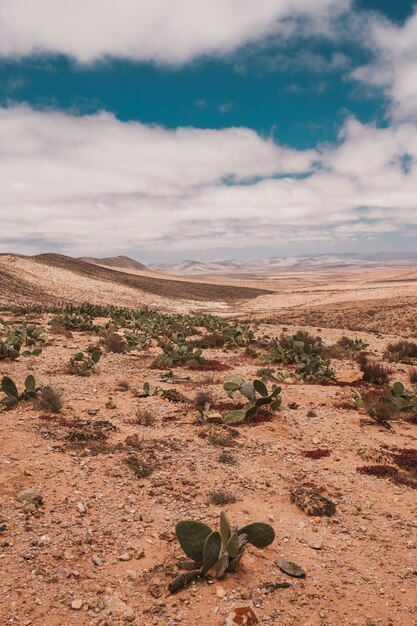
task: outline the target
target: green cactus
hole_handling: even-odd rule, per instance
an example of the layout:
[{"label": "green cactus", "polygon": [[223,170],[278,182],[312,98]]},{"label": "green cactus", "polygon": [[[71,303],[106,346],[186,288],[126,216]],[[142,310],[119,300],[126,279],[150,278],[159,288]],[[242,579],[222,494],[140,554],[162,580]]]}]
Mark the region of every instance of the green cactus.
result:
[{"label": "green cactus", "polygon": [[9,409],[16,405],[19,402],[23,400],[34,399],[37,395],[38,389],[33,375],[28,375],[25,380],[23,391],[20,394],[15,383],[11,378],[4,376],[1,381],[1,388],[4,393],[7,396],[0,401],[0,405],[5,409]]},{"label": "green cactus", "polygon": [[235,568],[243,553],[245,546],[248,542],[259,548],[265,548],[275,540],[275,534],[273,529],[268,523],[256,522],[248,525],[239,530],[231,526],[226,514],[223,510],[220,514],[220,532],[214,531],[201,522],[189,520],[179,522],[176,526],[176,534],[180,544],[186,555],[197,564],[198,568],[179,575],[170,583],[168,590],[172,593],[184,588],[192,582],[204,577],[211,569],[215,578],[221,578],[229,571]]},{"label": "green cactus", "polygon": [[255,522],[244,527],[238,530],[238,535],[244,534],[248,537],[248,542],[259,548],[265,548],[273,542],[275,538],[275,533],[272,527],[268,524],[260,522]]},{"label": "green cactus", "polygon": [[88,377],[95,371],[97,363],[98,363],[101,357],[101,350],[95,349],[91,354],[80,352],[71,357],[68,364],[68,370],[70,374]]},{"label": "green cactus", "polygon": [[205,541],[212,531],[212,529],[206,525],[200,522],[191,520],[187,520],[181,521],[176,525],[176,535],[181,546],[186,555],[197,564],[202,564],[203,560],[203,554]]},{"label": "green cactus", "polygon": [[201,568],[201,576],[203,576],[215,565],[218,560],[220,556],[221,548],[221,537],[219,532],[213,531],[208,535],[204,544],[203,553],[203,560]]}]

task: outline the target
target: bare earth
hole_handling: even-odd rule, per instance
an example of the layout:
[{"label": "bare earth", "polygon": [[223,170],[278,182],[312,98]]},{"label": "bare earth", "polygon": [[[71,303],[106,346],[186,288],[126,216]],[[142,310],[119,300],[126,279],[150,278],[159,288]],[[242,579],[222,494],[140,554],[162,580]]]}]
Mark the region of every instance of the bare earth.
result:
[{"label": "bare earth", "polygon": [[[47,325],[52,314],[13,314],[6,310],[0,315],[9,320],[33,319],[47,328],[48,344],[39,357],[0,360],[0,375],[9,375],[21,385],[27,373],[34,373],[38,385],[50,385],[61,392],[64,402],[61,415],[43,414],[28,401],[0,415],[0,624],[27,626],[91,626],[147,625],[221,626],[234,605],[255,605],[261,623],[296,626],[417,626],[417,498],[413,488],[358,473],[357,467],[387,462],[391,449],[417,449],[417,425],[399,419],[392,430],[360,425],[360,416],[353,406],[354,389],[349,383],[362,377],[355,360],[332,361],[340,384],[330,386],[297,384],[283,385],[281,410],[270,421],[236,428],[237,436],[225,439],[223,427],[198,425],[195,397],[200,390],[209,390],[217,402],[230,402],[221,385],[233,373],[253,380],[260,366],[241,349],[206,349],[204,354],[232,368],[225,372],[190,371],[179,367],[175,373],[190,375],[190,381],[174,385],[190,401],[175,404],[156,396],[138,399],[133,393],[147,381],[154,385],[159,371],[148,368],[160,349],[155,345],[138,355],[104,353],[96,372],[89,379],[67,374],[68,358],[98,339],[73,330],[72,335],[53,334]],[[91,302],[133,307],[147,306],[169,312],[208,311],[251,321],[257,336],[278,336],[284,327],[290,332],[303,328],[331,344],[344,335],[368,341],[370,354],[380,362],[387,343],[417,336],[417,270],[378,270],[358,275],[309,275],[251,280],[157,280],[143,273],[128,274],[137,282],[119,281],[111,274],[88,273],[85,267],[63,266],[61,261],[0,255],[0,306],[7,310],[11,305]],[[252,521],[269,521],[276,531],[276,540],[267,550],[247,549],[239,571],[213,583],[203,582],[171,596],[166,587],[178,570],[176,563],[182,555],[174,535],[176,521],[193,517],[215,527],[220,507],[210,503],[210,493],[220,490],[234,493],[238,501],[225,506],[232,520],[241,526]],[[291,502],[291,487],[310,482],[337,505],[333,517],[312,517]],[[281,555],[306,570],[306,579],[291,578],[279,570],[276,561]],[[44,503],[39,507],[25,507],[16,497],[23,489],[38,487]],[[133,456],[154,469],[148,477],[138,478],[125,461]],[[408,385],[409,364],[393,364],[391,379]],[[149,427],[134,422],[137,409],[149,411],[156,419]],[[329,449],[329,457],[314,460],[304,457],[303,450]],[[105,432],[106,440],[80,440],[79,432]],[[236,461],[227,465],[218,458],[226,450]],[[121,379],[129,382],[129,391],[115,390]],[[291,587],[274,589],[273,583],[289,582]]]}]

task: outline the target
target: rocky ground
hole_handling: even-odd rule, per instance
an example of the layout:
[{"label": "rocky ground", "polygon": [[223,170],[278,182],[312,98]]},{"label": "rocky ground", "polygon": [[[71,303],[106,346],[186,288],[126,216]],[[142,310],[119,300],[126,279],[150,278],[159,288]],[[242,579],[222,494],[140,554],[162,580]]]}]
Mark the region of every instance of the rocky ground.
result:
[{"label": "rocky ground", "polygon": [[[214,403],[232,403],[223,390],[223,382],[234,373],[253,380],[260,365],[240,348],[232,350],[207,349],[205,355],[229,366],[229,371],[175,370],[191,379],[174,385],[186,401],[173,403],[159,395],[141,399],[134,395],[146,380],[155,385],[160,371],[149,368],[160,349],[155,345],[137,355],[104,353],[96,371],[90,378],[68,375],[68,358],[97,340],[85,333],[55,334],[47,330],[48,341],[40,356],[0,361],[0,374],[11,376],[21,388],[26,374],[34,373],[38,385],[50,385],[62,395],[63,407],[58,415],[44,410],[27,400],[0,415],[1,484],[0,489],[0,623],[26,626],[107,625],[222,625],[235,606],[253,606],[261,623],[312,626],[408,626],[417,625],[417,509],[416,490],[407,485],[359,473],[358,467],[389,462],[393,449],[417,449],[417,426],[403,419],[395,420],[393,431],[374,425],[363,425],[353,402],[355,383],[362,376],[355,359],[333,360],[338,385],[283,384],[281,409],[267,421],[235,427],[199,423],[195,397],[201,390],[211,393]],[[267,521],[275,528],[276,541],[266,549],[247,548],[239,570],[220,581],[206,579],[172,596],[166,588],[177,572],[181,552],[173,528],[180,519],[198,519],[215,527],[222,507],[240,527],[251,521]],[[399,336],[383,334],[361,333],[372,356],[381,361],[385,346]],[[311,516],[310,490],[329,499],[336,507],[334,516]],[[330,345],[343,335],[356,339],[358,332],[311,327],[307,329]],[[306,578],[294,578],[282,572],[276,561],[282,557],[302,567]],[[284,326],[272,323],[256,326],[256,335],[278,336]],[[391,378],[408,384],[410,365],[394,364]],[[306,495],[301,508],[291,495],[301,488]],[[51,315],[28,316],[46,327]],[[318,450],[324,450],[322,458],[310,458]],[[8,320],[25,318],[5,313]],[[299,327],[285,327],[294,333]]]}]

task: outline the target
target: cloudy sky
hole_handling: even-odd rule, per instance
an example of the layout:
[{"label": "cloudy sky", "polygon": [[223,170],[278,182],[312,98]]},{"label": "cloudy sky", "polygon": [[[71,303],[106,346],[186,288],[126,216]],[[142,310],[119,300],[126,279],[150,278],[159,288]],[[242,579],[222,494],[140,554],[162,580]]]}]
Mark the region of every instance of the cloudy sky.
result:
[{"label": "cloudy sky", "polygon": [[147,262],[185,259],[244,258],[326,252],[417,251],[417,5],[407,0],[71,0],[0,0],[0,252],[12,251],[31,254],[50,250],[76,256],[125,254]]}]

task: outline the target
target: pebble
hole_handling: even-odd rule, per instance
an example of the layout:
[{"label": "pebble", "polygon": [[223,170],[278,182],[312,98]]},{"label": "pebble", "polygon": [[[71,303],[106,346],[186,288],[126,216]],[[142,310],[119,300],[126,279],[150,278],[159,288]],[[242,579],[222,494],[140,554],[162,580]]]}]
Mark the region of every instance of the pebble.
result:
[{"label": "pebble", "polygon": [[248,626],[255,626],[260,623],[259,617],[257,613],[253,607],[248,605],[234,607],[232,611],[227,617],[226,622],[226,626],[239,626],[243,625]]},{"label": "pebble", "polygon": [[131,556],[129,553],[126,552],[121,554],[116,558],[121,561],[127,561],[131,560],[132,557]]},{"label": "pebble", "polygon": [[37,488],[29,488],[22,491],[17,494],[17,499],[22,502],[26,505],[34,505],[36,508],[42,504],[42,496]]},{"label": "pebble", "polygon": [[78,511],[83,515],[84,514],[87,512],[87,508],[85,506],[83,502],[79,501],[77,504]]},{"label": "pebble", "polygon": [[81,609],[83,604],[83,600],[79,598],[75,599],[71,602],[71,608],[74,610],[79,610]]},{"label": "pebble", "polygon": [[313,549],[317,550],[321,550],[323,545],[323,540],[320,536],[308,545]]},{"label": "pebble", "polygon": [[113,618],[117,620],[123,620],[129,622],[133,622],[135,619],[135,613],[132,607],[131,607],[120,599],[117,595],[109,595],[104,598],[106,609],[111,613]]},{"label": "pebble", "polygon": [[226,591],[221,587],[217,587],[216,592],[216,596],[221,599],[225,597],[226,595]]},{"label": "pebble", "polygon": [[96,555],[93,555],[92,557],[92,561],[95,565],[99,566],[102,565],[102,561],[100,557]]}]

